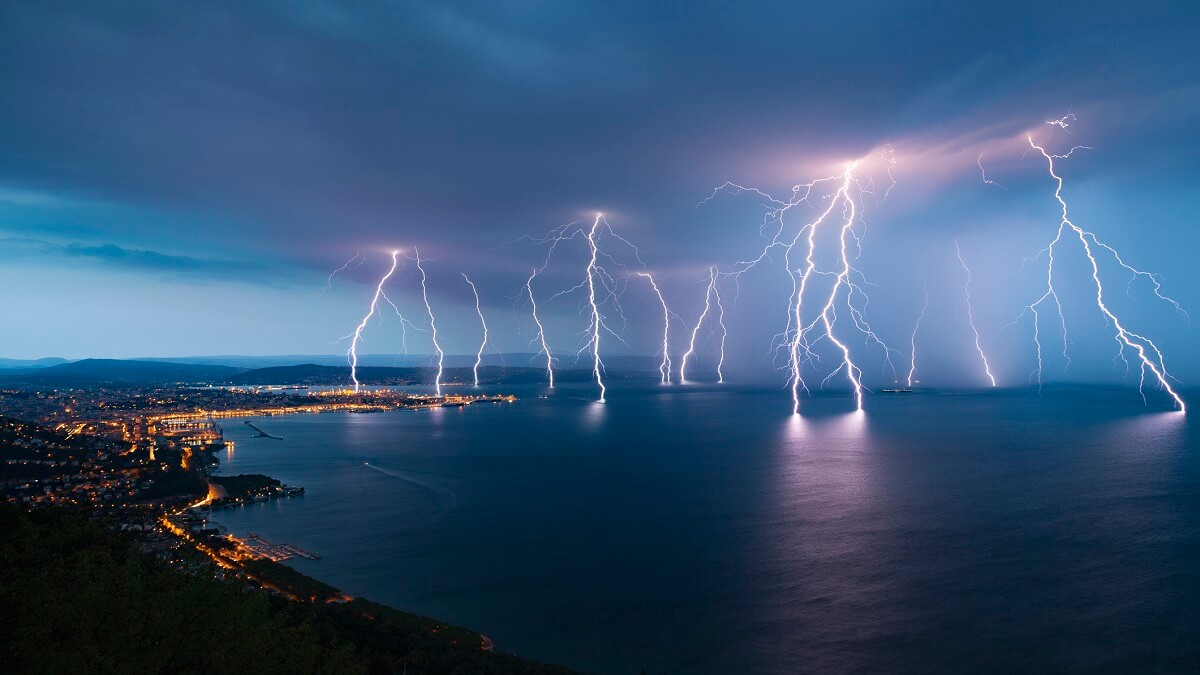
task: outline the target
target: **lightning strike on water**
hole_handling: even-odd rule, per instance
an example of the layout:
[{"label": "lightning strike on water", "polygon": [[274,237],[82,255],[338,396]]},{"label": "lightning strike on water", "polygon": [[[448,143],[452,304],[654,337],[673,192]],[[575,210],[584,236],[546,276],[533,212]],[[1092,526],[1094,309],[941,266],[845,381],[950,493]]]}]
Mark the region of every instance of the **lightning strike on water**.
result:
[{"label": "lightning strike on water", "polygon": [[928,308],[928,293],[927,286],[924,290],[924,302],[920,313],[914,326],[910,342],[910,352],[911,356],[910,367],[907,378],[906,386],[910,388],[913,386],[916,367],[915,340],[921,324]]},{"label": "lightning strike on water", "polygon": [[544,354],[546,358],[546,367],[549,384],[549,388],[554,389],[554,379],[553,360],[551,352],[546,339],[544,327],[538,315],[538,306],[533,292],[532,285],[533,280],[539,274],[540,269],[534,269],[532,273],[528,278],[525,285],[528,297],[532,307],[532,316],[537,328],[537,338],[540,342],[540,350],[537,355]]},{"label": "lightning strike on water", "polygon": [[414,248],[415,260],[418,269],[421,275],[421,284],[423,300],[429,316],[432,341],[437,355],[437,372],[435,378],[435,389],[436,395],[441,396],[441,383],[444,370],[443,366],[444,354],[439,342],[435,318],[429,300],[427,290],[427,278],[418,249]]},{"label": "lightning strike on water", "polygon": [[[778,199],[758,189],[727,183],[717,188],[701,205],[726,188],[736,194],[745,192],[763,198],[767,210],[759,230],[764,233],[773,225],[774,233],[756,258],[739,262],[734,271],[725,273],[738,281],[740,276],[768,258],[774,249],[782,249],[785,268],[792,282],[785,329],[778,339],[778,348],[787,352],[787,369],[794,413],[800,413],[801,392],[809,391],[803,377],[804,364],[820,362],[812,347],[824,340],[834,345],[841,355],[841,363],[822,383],[844,370],[854,393],[857,409],[862,410],[864,388],[861,378],[861,370],[852,358],[849,347],[835,333],[838,304],[846,306],[853,326],[867,341],[883,347],[885,368],[898,377],[890,358],[893,351],[873,330],[863,314],[869,299],[859,282],[863,275],[852,265],[862,251],[862,235],[854,229],[861,222],[860,203],[865,195],[879,196],[872,179],[856,176],[858,161],[849,164],[842,173],[793,186],[790,199]],[[835,270],[819,270],[815,257],[817,250],[816,233],[840,205],[843,223],[839,232],[840,267]],[[804,304],[813,277],[831,277],[834,284],[817,317],[804,324]],[[789,235],[787,217],[791,210],[801,205],[810,205],[818,199],[828,200],[817,216]],[[892,183],[881,194],[885,199],[896,182],[891,178],[896,156],[889,145],[878,153]],[[854,301],[859,295],[863,299],[859,305]],[[851,255],[851,238],[856,252]],[[803,256],[797,248],[804,247]]]},{"label": "lightning strike on water", "polygon": [[680,379],[681,383],[686,383],[686,370],[688,361],[695,352],[695,344],[699,331],[711,309],[712,297],[716,286],[717,274],[716,266],[710,267],[710,281],[706,289],[704,307],[694,326],[690,336],[688,349],[682,357],[680,371]]},{"label": "lightning strike on water", "polygon": [[718,383],[724,383],[723,368],[725,360],[725,349],[728,332],[725,322],[725,309],[721,298],[718,279],[714,267],[713,272],[712,287],[714,299],[718,309],[718,324],[721,330],[721,336],[719,346],[719,358],[717,366]]},{"label": "lightning strike on water", "polygon": [[646,272],[637,273],[648,280],[663,310],[663,329],[662,360],[660,363],[660,368],[661,382],[665,384],[670,382],[670,375],[672,368],[672,364],[669,355],[669,336],[670,312],[663,296],[659,288],[650,273]]},{"label": "lightning strike on water", "polygon": [[473,386],[479,387],[479,376],[478,372],[481,364],[483,353],[488,341],[488,329],[487,324],[481,309],[479,294],[474,283],[463,273],[462,275],[471,288],[475,299],[475,307],[481,323],[483,331],[482,340],[477,353],[477,357],[473,367]]},{"label": "lightning strike on water", "polygon": [[603,319],[596,298],[596,289],[597,259],[599,252],[596,242],[596,231],[603,217],[599,212],[586,236],[591,254],[586,271],[586,278],[588,294],[588,300],[591,310],[591,318],[589,326],[590,337],[588,341],[592,351],[593,359],[593,372],[599,391],[598,403],[605,403],[606,388],[603,381],[603,365],[600,355],[600,335]]},{"label": "lightning strike on water", "polygon": [[391,253],[392,263],[386,274],[381,277],[378,283],[367,313],[359,323],[350,337],[352,338],[348,352],[351,368],[351,376],[354,392],[358,393],[361,385],[357,379],[357,366],[358,362],[357,347],[363,330],[376,311],[380,298],[383,294],[383,286],[395,271],[398,263],[399,250],[393,250]]},{"label": "lightning strike on water", "polygon": [[[1054,249],[1068,230],[1078,238],[1091,267],[1091,275],[1096,294],[1096,306],[1114,330],[1114,339],[1117,344],[1117,357],[1128,366],[1128,360],[1125,355],[1126,349],[1134,351],[1140,363],[1139,390],[1145,400],[1144,388],[1147,369],[1151,372],[1159,387],[1167,392],[1181,412],[1186,412],[1186,404],[1169,382],[1173,378],[1167,370],[1162,352],[1151,339],[1127,329],[1105,302],[1099,264],[1093,250],[1093,245],[1112,254],[1118,265],[1133,275],[1135,279],[1145,276],[1153,282],[1156,296],[1171,303],[1181,313],[1182,309],[1174,300],[1161,294],[1161,286],[1156,275],[1138,270],[1128,265],[1113,248],[1100,241],[1094,233],[1083,229],[1069,219],[1067,202],[1062,195],[1064,180],[1056,171],[1055,160],[1068,158],[1077,150],[1090,148],[1078,145],[1064,154],[1051,154],[1028,135],[1027,140],[1031,149],[1038,151],[1047,161],[1048,173],[1055,183],[1054,196],[1060,207],[1060,220],[1055,237],[1043,251],[1048,254],[1047,279],[1047,290],[1023,311],[1030,311],[1034,317],[1034,337],[1038,358],[1037,376],[1040,385],[1043,364],[1038,321],[1038,306],[1052,299],[1058,311],[1064,339],[1064,354],[1066,349],[1066,329],[1061,306],[1054,285]],[[1064,129],[1075,119],[1072,114],[1060,119],[1046,123]]]},{"label": "lightning strike on water", "polygon": [[548,344],[544,327],[539,316],[539,308],[533,290],[532,284],[535,278],[546,269],[559,243],[565,239],[572,239],[578,233],[577,229],[568,236],[565,231],[575,224],[571,224],[554,230],[544,239],[535,241],[535,243],[551,242],[548,251],[541,267],[533,269],[525,284],[526,292],[530,302],[533,320],[537,330],[536,340],[540,343],[540,348],[535,357],[544,354],[546,359],[546,368],[549,388],[553,389],[555,385],[552,353]]},{"label": "lightning strike on water", "polygon": [[970,292],[970,287],[972,276],[971,272],[964,259],[957,238],[955,244],[956,254],[960,263],[966,274],[966,281],[964,285],[964,296],[968,314],[968,318],[969,324],[974,336],[975,346],[983,364],[985,372],[993,388],[997,385],[994,377],[990,370],[989,363],[981,346],[980,336],[975,324]]},{"label": "lightning strike on water", "polygon": [[[610,327],[602,307],[607,306],[619,317],[623,326],[628,324],[619,300],[628,278],[628,269],[600,244],[601,235],[607,235],[628,247],[640,267],[645,268],[636,246],[616,233],[599,212],[590,227],[582,227],[573,222],[553,229],[546,237],[531,240],[537,244],[550,244],[542,266],[534,269],[526,284],[526,294],[529,298],[538,332],[536,339],[541,345],[538,355],[545,353],[548,377],[553,387],[553,363],[539,312],[541,307],[534,297],[532,281],[543,272],[550,263],[559,244],[577,237],[586,240],[588,259],[581,282],[548,296],[543,302],[549,302],[578,291],[585,291],[585,299],[580,308],[587,313],[587,324],[581,346],[576,353],[577,359],[585,352],[590,352],[593,376],[599,389],[599,402],[606,402],[605,367],[601,355],[601,333],[606,333],[627,346],[621,335]],[[606,268],[604,260],[620,268],[624,273],[616,277]]]}]

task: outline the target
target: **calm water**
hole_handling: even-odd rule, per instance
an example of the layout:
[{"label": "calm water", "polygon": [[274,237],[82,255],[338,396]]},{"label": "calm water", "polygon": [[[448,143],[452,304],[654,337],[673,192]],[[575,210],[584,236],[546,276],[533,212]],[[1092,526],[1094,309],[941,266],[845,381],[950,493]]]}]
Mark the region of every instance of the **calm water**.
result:
[{"label": "calm water", "polygon": [[307,496],[217,513],[217,519],[238,534],[251,531],[320,552],[320,561],[296,560],[294,566],[347,592],[479,630],[505,651],[605,673],[650,673],[1107,669],[1116,671],[1200,668],[1200,425],[1178,414],[1154,412],[1128,391],[875,396],[865,416],[848,413],[846,398],[809,400],[810,417],[792,419],[785,392],[674,386],[616,389],[603,407],[565,390],[546,400],[529,389],[518,403],[433,411],[283,417],[260,420],[262,427],[286,440],[253,439],[240,423],[225,424],[237,450],[222,460],[224,474],[262,472],[307,488]]}]

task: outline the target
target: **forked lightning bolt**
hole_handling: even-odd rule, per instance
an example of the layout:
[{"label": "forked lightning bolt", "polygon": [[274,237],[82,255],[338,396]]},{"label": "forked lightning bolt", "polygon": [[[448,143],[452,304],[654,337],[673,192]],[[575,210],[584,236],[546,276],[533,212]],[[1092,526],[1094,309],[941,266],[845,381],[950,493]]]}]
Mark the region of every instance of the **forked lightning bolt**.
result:
[{"label": "forked lightning bolt", "polygon": [[351,367],[351,377],[353,384],[354,392],[358,393],[361,385],[357,379],[357,369],[358,361],[357,348],[362,332],[371,318],[377,310],[380,298],[383,294],[383,286],[395,271],[398,263],[399,250],[392,250],[391,255],[391,265],[387,272],[380,278],[367,312],[350,336],[351,340],[350,346],[347,352]]},{"label": "forked lightning bolt", "polygon": [[538,307],[532,286],[532,282],[539,272],[539,269],[534,269],[532,273],[528,278],[525,285],[527,294],[532,308],[532,317],[537,329],[537,334],[536,338],[540,343],[540,350],[537,355],[544,354],[546,359],[546,366],[549,388],[554,389],[554,377],[553,360],[551,352],[546,339],[545,330],[538,314]]},{"label": "forked lightning bolt", "polygon": [[[718,273],[716,267],[712,266],[710,270],[710,279],[705,292],[704,307],[696,322],[690,335],[689,347],[682,357],[680,371],[680,381],[686,383],[686,371],[689,359],[695,354],[697,336],[706,318],[711,311],[712,299],[716,290]],[[718,374],[723,364],[724,334],[722,340],[722,350],[721,363],[718,367]]]},{"label": "forked lightning bolt", "polygon": [[551,243],[543,265],[534,269],[526,284],[526,293],[529,298],[538,332],[537,339],[541,346],[539,354],[545,354],[548,378],[553,386],[553,363],[532,285],[533,280],[548,266],[560,243],[580,237],[587,242],[587,260],[581,281],[573,286],[550,295],[547,302],[581,290],[585,292],[584,304],[587,315],[587,324],[581,346],[576,353],[576,358],[588,351],[592,365],[592,375],[599,391],[598,402],[606,403],[607,387],[604,381],[606,373],[601,354],[601,334],[607,333],[624,344],[623,337],[609,327],[605,312],[600,308],[607,305],[624,323],[625,317],[619,303],[620,291],[624,288],[625,276],[617,278],[607,270],[601,259],[608,261],[622,269],[627,269],[599,244],[599,238],[605,233],[630,248],[637,263],[644,268],[636,249],[631,243],[617,234],[599,212],[590,227],[585,228],[573,223],[556,228],[545,237],[534,242],[540,244]]},{"label": "forked lightning bolt", "polygon": [[436,395],[441,396],[441,385],[443,374],[444,353],[439,342],[439,336],[433,311],[429,299],[427,289],[427,276],[418,250],[414,248],[415,261],[421,276],[422,295],[430,322],[432,342],[437,356],[437,370],[435,378],[435,389]]},{"label": "forked lightning bolt", "polygon": [[[1064,186],[1063,178],[1057,173],[1056,160],[1067,159],[1076,151],[1087,147],[1078,145],[1064,154],[1051,154],[1028,135],[1027,140],[1031,148],[1040,153],[1047,162],[1048,173],[1055,183],[1054,196],[1060,207],[1060,221],[1054,238],[1044,250],[1048,258],[1046,291],[1025,309],[1034,315],[1034,337],[1038,357],[1037,376],[1040,384],[1043,364],[1038,322],[1038,307],[1051,300],[1057,309],[1064,340],[1064,354],[1066,349],[1066,327],[1054,280],[1055,248],[1069,231],[1078,239],[1090,265],[1097,307],[1114,330],[1113,338],[1117,344],[1117,357],[1128,366],[1128,360],[1125,355],[1126,350],[1133,350],[1139,361],[1141,375],[1138,388],[1143,394],[1147,370],[1151,372],[1159,387],[1167,392],[1181,412],[1186,411],[1185,402],[1171,385],[1171,377],[1165,365],[1163,354],[1152,340],[1126,328],[1105,302],[1103,284],[1100,278],[1100,268],[1093,246],[1104,250],[1111,254],[1119,266],[1133,275],[1134,279],[1145,277],[1153,282],[1156,296],[1171,303],[1179,312],[1183,310],[1175,301],[1161,294],[1161,285],[1155,275],[1134,268],[1124,262],[1115,249],[1100,241],[1092,232],[1082,229],[1069,218],[1067,203],[1062,194]],[[1047,123],[1064,129],[1074,120],[1073,114]]]},{"label": "forked lightning bolt", "polygon": [[906,386],[910,388],[913,386],[916,369],[916,358],[915,349],[916,337],[928,308],[928,292],[926,287],[924,290],[924,300],[922,308],[913,329],[910,342],[910,353],[911,357],[910,364],[910,369],[907,376]]},{"label": "forked lightning bolt", "polygon": [[981,345],[980,336],[974,320],[970,290],[970,286],[972,277],[971,272],[962,255],[957,239],[955,243],[956,254],[960,264],[966,273],[966,280],[964,286],[964,294],[969,324],[974,336],[974,343],[983,365],[986,375],[990,382],[992,387],[996,387],[996,381],[990,369],[990,365]]},{"label": "forked lightning bolt", "polygon": [[669,338],[670,312],[663,296],[659,288],[650,273],[646,272],[639,272],[638,275],[647,279],[659,302],[663,311],[663,328],[662,359],[660,363],[660,368],[661,382],[665,384],[670,382],[672,366],[669,354]]},{"label": "forked lightning bolt", "polygon": [[719,280],[715,272],[715,266],[712,284],[712,290],[718,313],[718,325],[721,331],[719,346],[719,357],[717,367],[718,383],[724,383],[723,371],[725,360],[725,350],[728,331],[725,322],[725,309],[720,295]]},{"label": "forked lightning bolt", "polygon": [[[885,367],[896,374],[890,358],[893,351],[873,330],[863,314],[868,298],[858,281],[862,275],[852,264],[861,252],[862,237],[855,229],[860,223],[860,201],[864,195],[879,195],[870,178],[859,180],[856,175],[859,161],[848,164],[842,173],[792,187],[791,197],[785,200],[775,198],[760,190],[731,183],[719,187],[706,201],[722,190],[756,195],[764,199],[768,210],[760,227],[763,232],[773,224],[774,234],[756,258],[738,263],[736,270],[726,274],[736,279],[768,258],[773,250],[782,249],[785,269],[791,281],[786,327],[777,345],[787,351],[787,368],[794,413],[799,413],[802,391],[808,391],[803,375],[804,364],[820,361],[813,349],[820,341],[828,341],[840,355],[840,364],[823,380],[823,384],[843,370],[853,390],[857,410],[862,410],[864,390],[860,368],[853,359],[848,345],[837,335],[838,305],[844,306],[855,329],[869,341],[883,347]],[[831,219],[839,206],[841,210],[841,225],[838,238],[839,265],[833,270],[820,269],[816,261],[818,229]],[[832,279],[831,287],[815,318],[805,322],[805,301],[812,292],[811,283],[817,277]],[[816,217],[789,234],[789,212],[802,205],[810,205],[818,199],[828,200]],[[879,153],[890,179],[895,160],[891,147],[886,147]],[[885,198],[891,189],[890,185],[881,195]],[[858,295],[863,300],[856,305]]]},{"label": "forked lightning bolt", "polygon": [[489,335],[486,321],[482,312],[479,295],[475,284],[463,273],[463,277],[471,288],[475,299],[475,307],[482,326],[482,339],[473,368],[473,386],[479,387],[479,368],[481,364],[483,352],[487,344]]},{"label": "forked lightning bolt", "polygon": [[602,214],[597,214],[592,226],[586,235],[591,255],[586,271],[587,297],[591,310],[591,317],[588,329],[590,334],[589,341],[585,348],[590,345],[593,357],[593,374],[599,389],[598,403],[606,403],[606,387],[603,381],[603,365],[600,355],[600,334],[603,322],[603,318],[599,310],[596,295],[597,260],[599,251],[596,241],[596,234],[599,224],[603,218]]}]

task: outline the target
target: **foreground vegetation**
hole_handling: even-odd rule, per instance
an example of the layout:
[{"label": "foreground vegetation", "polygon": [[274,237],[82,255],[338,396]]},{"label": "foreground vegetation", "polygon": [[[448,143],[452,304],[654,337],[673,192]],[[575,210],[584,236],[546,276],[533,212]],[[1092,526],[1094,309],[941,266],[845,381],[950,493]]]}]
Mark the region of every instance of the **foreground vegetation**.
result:
[{"label": "foreground vegetation", "polygon": [[473,632],[362,600],[340,603],[297,603],[233,582],[192,575],[163,566],[138,550],[136,541],[80,514],[50,508],[31,512],[0,504],[0,669],[4,672],[57,672],[185,673],[218,672],[293,673],[568,673],[566,669],[484,650],[485,638]]}]

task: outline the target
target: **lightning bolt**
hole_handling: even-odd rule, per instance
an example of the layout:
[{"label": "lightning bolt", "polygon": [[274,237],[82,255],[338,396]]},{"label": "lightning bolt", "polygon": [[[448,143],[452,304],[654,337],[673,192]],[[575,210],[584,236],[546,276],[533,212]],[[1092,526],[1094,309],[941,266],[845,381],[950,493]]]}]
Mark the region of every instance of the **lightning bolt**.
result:
[{"label": "lightning bolt", "polygon": [[539,313],[540,308],[534,296],[532,282],[549,264],[559,244],[579,237],[586,240],[588,257],[581,282],[547,297],[546,303],[581,290],[585,292],[585,300],[580,309],[586,308],[588,318],[581,345],[576,354],[577,359],[585,352],[590,352],[593,376],[599,390],[598,402],[606,402],[607,387],[604,382],[605,368],[601,355],[601,333],[607,333],[627,346],[620,334],[609,327],[607,318],[601,307],[606,305],[627,325],[626,317],[618,301],[626,285],[628,274],[617,277],[610,273],[602,263],[604,259],[627,273],[628,269],[600,245],[599,238],[605,233],[630,248],[638,264],[645,269],[636,246],[616,233],[601,213],[597,213],[590,227],[582,227],[573,222],[554,229],[542,239],[530,239],[536,244],[550,243],[543,265],[534,269],[526,284],[526,294],[529,298],[538,332],[536,339],[540,344],[538,355],[545,354],[548,377],[553,387],[553,361]]},{"label": "lightning bolt", "polygon": [[[1112,254],[1119,266],[1134,275],[1134,279],[1145,276],[1153,282],[1156,296],[1173,304],[1178,312],[1183,310],[1174,300],[1161,294],[1161,286],[1156,275],[1140,271],[1126,264],[1113,248],[1100,241],[1095,234],[1080,227],[1069,218],[1067,203],[1062,195],[1065,180],[1057,173],[1055,160],[1067,159],[1078,149],[1090,149],[1085,146],[1076,146],[1064,154],[1051,154],[1028,135],[1027,140],[1031,149],[1036,150],[1045,158],[1049,175],[1055,183],[1054,196],[1060,207],[1060,220],[1055,237],[1043,251],[1048,254],[1047,277],[1047,290],[1021,312],[1030,311],[1034,317],[1034,340],[1037,348],[1038,364],[1036,372],[1040,384],[1043,364],[1038,322],[1038,308],[1042,303],[1052,300],[1057,308],[1063,333],[1065,354],[1067,341],[1065,321],[1054,283],[1054,248],[1069,231],[1078,239],[1091,267],[1091,275],[1096,294],[1096,306],[1114,330],[1114,339],[1117,344],[1117,357],[1129,366],[1124,352],[1132,349],[1140,363],[1139,391],[1145,400],[1144,388],[1147,370],[1151,372],[1159,387],[1167,392],[1181,412],[1186,412],[1186,404],[1169,382],[1172,378],[1167,370],[1162,352],[1152,340],[1126,328],[1105,302],[1103,285],[1100,278],[1099,263],[1093,251],[1093,245]],[[1047,121],[1047,124],[1065,129],[1075,120],[1074,115],[1068,115],[1058,120]]]},{"label": "lightning bolt", "polygon": [[[704,307],[694,326],[689,339],[689,348],[682,357],[680,371],[680,379],[681,383],[686,383],[686,370],[689,359],[694,355],[696,341],[699,331],[703,324],[706,317],[711,310],[711,300],[716,285],[717,273],[716,266],[710,267],[710,280],[705,293],[705,302]],[[724,337],[722,340],[722,364],[723,362],[723,349]]]},{"label": "lightning bolt", "polygon": [[[725,189],[735,194],[747,193],[761,197],[767,210],[759,229],[765,236],[769,229],[775,230],[769,241],[755,258],[738,262],[733,271],[724,273],[738,281],[740,276],[770,258],[773,250],[780,249],[791,284],[785,330],[777,337],[777,349],[787,351],[787,369],[794,413],[800,413],[801,393],[809,391],[803,376],[805,364],[820,361],[813,349],[820,342],[827,341],[841,354],[840,364],[823,380],[822,385],[844,370],[854,393],[857,409],[862,410],[864,391],[860,368],[853,359],[849,346],[837,335],[838,305],[847,309],[851,325],[868,341],[883,347],[885,368],[898,377],[891,359],[892,350],[873,330],[864,315],[869,298],[859,282],[863,277],[853,264],[862,251],[862,236],[855,228],[861,223],[860,202],[864,195],[871,195],[883,202],[895,184],[891,174],[896,162],[893,149],[887,145],[878,153],[890,180],[887,190],[876,191],[873,179],[857,177],[858,161],[849,163],[841,173],[793,186],[790,198],[778,199],[761,190],[729,182],[717,188],[701,205]],[[817,249],[816,235],[821,226],[832,219],[839,206],[842,210],[839,237],[840,264],[833,270],[819,269],[815,257]],[[812,292],[809,284],[815,277],[832,278],[832,286],[816,317],[805,323],[805,301]],[[818,199],[828,200],[816,217],[789,234],[789,212],[801,205],[811,205]]]},{"label": "lightning bolt", "polygon": [[371,318],[376,312],[380,298],[383,294],[383,286],[395,271],[398,263],[399,250],[392,250],[391,255],[391,265],[387,272],[380,278],[368,310],[354,330],[350,337],[351,341],[348,352],[348,357],[351,367],[351,377],[353,384],[354,392],[359,393],[360,385],[356,375],[358,361],[357,348],[362,332]]},{"label": "lightning bolt", "polygon": [[983,162],[984,153],[980,153],[977,159],[977,165],[979,169],[983,183],[997,187],[1003,190],[1008,190],[1004,186],[995,181],[988,178]]},{"label": "lightning bolt", "polygon": [[663,311],[663,329],[662,360],[660,364],[660,368],[661,382],[665,384],[670,382],[670,375],[672,368],[672,364],[669,355],[669,334],[670,312],[663,296],[659,288],[650,273],[646,272],[638,272],[638,275],[647,279],[659,302]]},{"label": "lightning bolt", "polygon": [[435,391],[437,396],[441,396],[441,382],[444,370],[443,366],[444,354],[439,342],[439,336],[433,311],[427,294],[427,276],[422,264],[422,260],[418,250],[414,248],[415,261],[421,276],[421,284],[423,300],[429,317],[432,341],[437,355],[437,372],[435,378]]},{"label": "lightning bolt", "polygon": [[356,253],[353,257],[340,267],[332,271],[327,278],[327,284],[317,293],[317,297],[321,297],[327,292],[332,289],[334,277],[342,272],[352,270],[362,266],[365,262],[365,257],[363,257],[361,251]]},{"label": "lightning bolt", "polygon": [[606,403],[606,388],[603,381],[603,365],[600,355],[600,333],[603,321],[596,298],[596,287],[597,261],[599,250],[596,241],[596,231],[603,217],[599,212],[586,236],[591,254],[586,270],[587,299],[591,309],[591,317],[588,329],[590,336],[585,348],[590,345],[593,357],[593,372],[599,391],[598,403]]},{"label": "lightning bolt", "polygon": [[526,289],[528,297],[532,307],[532,317],[537,329],[537,334],[536,339],[540,341],[540,350],[537,355],[545,354],[546,360],[546,367],[549,384],[549,388],[554,389],[554,379],[553,360],[551,352],[546,339],[544,327],[538,315],[538,306],[532,288],[532,282],[541,270],[535,268],[526,281]]},{"label": "lightning bolt", "polygon": [[532,284],[535,278],[544,271],[549,264],[559,243],[565,239],[572,239],[578,234],[578,230],[573,231],[568,235],[567,230],[574,226],[574,222],[554,230],[545,238],[533,242],[539,244],[550,243],[546,256],[541,266],[533,269],[526,282],[526,292],[530,302],[532,315],[537,331],[536,339],[540,344],[540,349],[534,358],[544,354],[546,359],[546,366],[549,388],[554,389],[554,380],[553,357],[547,340],[544,326],[541,321],[538,313],[539,309],[533,290]]},{"label": "lightning bolt", "polygon": [[479,294],[474,283],[463,272],[462,276],[471,288],[475,299],[475,307],[482,325],[483,337],[477,353],[477,357],[473,367],[473,386],[479,387],[479,378],[478,371],[481,364],[483,353],[488,341],[488,329],[487,324],[481,309]]},{"label": "lightning bolt", "polygon": [[968,319],[970,327],[974,335],[975,347],[980,357],[984,367],[985,372],[993,388],[997,385],[994,377],[990,370],[989,363],[981,346],[980,336],[975,324],[973,313],[970,291],[970,285],[972,277],[971,272],[964,259],[957,239],[956,238],[955,243],[956,254],[960,264],[966,273],[966,281],[964,285],[964,296],[968,314]]},{"label": "lightning bolt", "polygon": [[922,321],[927,311],[929,302],[927,287],[924,287],[924,302],[920,313],[914,326],[910,342],[910,352],[911,356],[910,369],[908,373],[906,386],[910,388],[913,386],[916,367],[915,340]]},{"label": "lightning bolt", "polygon": [[718,383],[724,383],[723,372],[723,368],[725,360],[725,349],[728,332],[725,322],[725,309],[720,295],[720,291],[715,266],[712,270],[712,288],[714,299],[718,309],[718,324],[721,330],[721,336],[719,346],[719,358],[717,366]]}]

